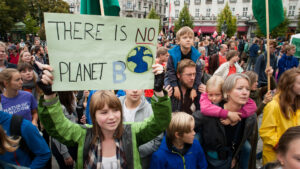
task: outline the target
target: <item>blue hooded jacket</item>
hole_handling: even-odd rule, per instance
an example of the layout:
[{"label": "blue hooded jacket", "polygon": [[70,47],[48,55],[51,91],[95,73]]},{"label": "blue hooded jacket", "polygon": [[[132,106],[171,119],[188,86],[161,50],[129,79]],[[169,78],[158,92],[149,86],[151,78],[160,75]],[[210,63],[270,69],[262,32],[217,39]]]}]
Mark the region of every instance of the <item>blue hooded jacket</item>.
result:
[{"label": "blue hooded jacket", "polygon": [[296,57],[292,56],[287,56],[286,54],[282,54],[284,55],[279,59],[278,64],[278,68],[279,70],[278,75],[278,79],[280,78],[281,74],[287,70],[292,68],[294,67],[298,67],[299,63],[298,59]]},{"label": "blue hooded jacket", "polygon": [[[14,152],[6,152],[5,154],[1,155],[0,156],[0,160],[17,165],[17,161],[21,166],[25,166],[28,167],[32,169],[38,169],[44,167],[50,158],[51,157],[51,153],[49,148],[43,137],[40,134],[37,128],[29,121],[25,119],[22,121],[21,128],[21,136],[22,136],[31,152],[35,155],[34,159],[32,161],[31,159],[27,152],[25,152],[19,148]],[[0,114],[0,123],[2,127],[6,132],[6,134],[10,136],[10,125],[12,117],[13,116],[9,114],[1,111]],[[16,158],[14,157],[15,155],[16,153]]]},{"label": "blue hooded jacket", "polygon": [[166,142],[166,138],[165,136],[159,148],[156,152],[152,154],[151,164],[150,165],[150,169],[206,169],[207,167],[207,163],[204,152],[200,144],[197,140],[194,139],[193,143],[187,152],[184,156],[174,151],[169,149]]}]

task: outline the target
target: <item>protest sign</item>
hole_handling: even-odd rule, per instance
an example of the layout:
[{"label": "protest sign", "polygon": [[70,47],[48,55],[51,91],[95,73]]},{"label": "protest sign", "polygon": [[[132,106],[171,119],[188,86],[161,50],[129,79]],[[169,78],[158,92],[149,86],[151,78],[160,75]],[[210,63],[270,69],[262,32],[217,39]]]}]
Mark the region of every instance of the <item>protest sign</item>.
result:
[{"label": "protest sign", "polygon": [[85,90],[102,89],[102,90],[119,89],[151,89],[154,85],[154,77],[151,66],[154,62],[156,56],[156,52],[158,29],[159,20],[130,18],[126,18],[110,16],[101,16],[65,14],[45,13],[45,25],[49,56],[49,61],[54,70],[53,74],[54,78],[53,91]]},{"label": "protest sign", "polygon": [[294,55],[295,57],[300,58],[300,34],[295,34],[297,35],[293,35],[291,38],[291,44],[292,44],[296,46],[296,53]]}]

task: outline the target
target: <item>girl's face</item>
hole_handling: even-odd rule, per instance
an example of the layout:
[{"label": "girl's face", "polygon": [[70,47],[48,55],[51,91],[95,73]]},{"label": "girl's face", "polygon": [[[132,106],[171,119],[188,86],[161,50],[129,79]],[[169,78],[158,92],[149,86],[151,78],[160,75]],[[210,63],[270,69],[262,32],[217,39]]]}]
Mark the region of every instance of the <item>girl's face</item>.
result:
[{"label": "girl's face", "polygon": [[30,53],[29,52],[25,52],[23,55],[23,57],[21,58],[23,62],[25,62],[30,63],[32,59],[32,57]]},{"label": "girl's face", "polygon": [[300,75],[298,75],[295,80],[293,88],[293,92],[297,95],[299,96],[300,94]]},{"label": "girl's face", "polygon": [[232,59],[234,62],[234,63],[239,61],[239,56],[237,55],[232,58]]},{"label": "girl's face", "polygon": [[280,162],[283,166],[283,169],[299,169],[300,167],[300,148],[299,150],[300,144],[300,139],[296,139],[292,141],[289,144],[287,152],[286,151],[285,155],[278,154],[277,157]]},{"label": "girl's face", "polygon": [[12,77],[10,83],[5,87],[7,88],[15,90],[21,90],[22,88],[23,82],[21,78],[21,76],[19,72],[16,72],[12,74]]},{"label": "girl's face", "polygon": [[217,88],[207,88],[208,99],[214,104],[217,104],[221,102],[223,98],[221,90]]},{"label": "girl's face", "polygon": [[31,69],[27,69],[23,70],[20,72],[22,80],[26,82],[31,81],[33,79],[34,75],[34,73],[32,69],[30,70]]},{"label": "girl's face", "polygon": [[6,59],[6,52],[4,47],[0,46],[0,60],[2,61]]},{"label": "girl's face", "polygon": [[245,79],[238,79],[234,87],[228,94],[228,102],[232,102],[239,105],[242,105],[246,104],[249,98],[250,92],[249,82]]},{"label": "girl's face", "polygon": [[254,91],[257,90],[258,82],[258,78],[256,78],[254,83],[252,84],[251,89],[252,90]]},{"label": "girl's face", "polygon": [[118,126],[121,120],[121,113],[120,111],[116,109],[112,109],[107,106],[107,103],[104,108],[100,110],[97,110],[95,114],[97,124],[99,125],[103,134],[110,134],[114,133]]}]

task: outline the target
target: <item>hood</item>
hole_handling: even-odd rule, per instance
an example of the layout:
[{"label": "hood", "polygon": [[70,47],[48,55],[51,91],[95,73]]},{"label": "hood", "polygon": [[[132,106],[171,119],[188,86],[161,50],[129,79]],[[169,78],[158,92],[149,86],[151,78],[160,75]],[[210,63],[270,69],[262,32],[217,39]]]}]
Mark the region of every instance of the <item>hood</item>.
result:
[{"label": "hood", "polygon": [[[142,109],[144,109],[147,105],[148,104],[149,104],[145,98],[145,97],[143,94],[141,97],[141,102],[139,106],[138,107],[137,112]],[[120,103],[121,101],[122,106],[125,105],[126,95],[124,96],[119,97]]]}]

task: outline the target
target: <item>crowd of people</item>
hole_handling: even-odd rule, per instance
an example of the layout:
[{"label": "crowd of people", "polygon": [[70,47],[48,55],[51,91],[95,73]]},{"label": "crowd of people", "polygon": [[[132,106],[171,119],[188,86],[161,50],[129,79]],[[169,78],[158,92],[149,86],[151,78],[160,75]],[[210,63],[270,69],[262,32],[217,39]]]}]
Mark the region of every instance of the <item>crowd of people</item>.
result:
[{"label": "crowd of people", "polygon": [[[299,159],[300,133],[300,71],[298,58],[294,56],[296,47],[284,41],[271,39],[269,49],[264,39],[254,38],[250,41],[244,36],[240,38],[221,36],[196,36],[190,27],[182,27],[176,34],[175,39],[169,39],[162,34],[158,42],[155,65],[151,66],[154,74],[154,89],[140,90],[121,90],[107,91],[103,90],[67,91],[53,92],[51,88],[53,81],[52,69],[49,65],[47,46],[41,44],[37,38],[32,46],[28,43],[8,43],[0,42],[0,81],[1,97],[0,111],[0,167],[5,168],[52,168],[51,158],[53,154],[60,169],[70,168],[103,169],[195,169],[238,169],[257,169],[256,160],[262,152],[257,152],[257,144],[260,136],[263,142],[262,160],[264,168],[298,169],[300,165]],[[270,53],[270,66],[267,65],[267,49]],[[258,121],[258,116],[262,116],[262,122]],[[267,87],[270,82],[270,91]]]}]

